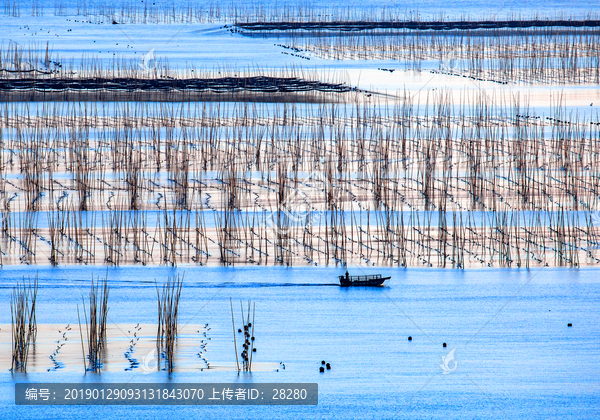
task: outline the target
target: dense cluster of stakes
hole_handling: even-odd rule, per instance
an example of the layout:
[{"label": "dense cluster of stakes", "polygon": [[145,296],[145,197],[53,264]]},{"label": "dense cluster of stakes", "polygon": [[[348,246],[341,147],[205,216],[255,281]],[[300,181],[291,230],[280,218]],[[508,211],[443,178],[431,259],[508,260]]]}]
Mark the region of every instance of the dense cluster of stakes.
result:
[{"label": "dense cluster of stakes", "polygon": [[160,361],[165,359],[166,369],[169,373],[173,372],[174,366],[174,356],[178,331],[178,320],[179,302],[183,285],[183,277],[178,275],[174,278],[169,277],[166,283],[160,288],[156,284],[158,309],[158,323],[156,343],[157,348],[158,360],[157,366],[160,370]]},{"label": "dense cluster of stakes", "polygon": [[11,372],[19,371],[23,372],[27,372],[27,364],[30,347],[35,343],[37,333],[36,304],[38,288],[38,281],[37,276],[32,282],[31,278],[26,284],[24,278],[22,283],[18,283],[13,289],[10,302],[11,312],[12,340],[12,353]]},{"label": "dense cluster of stakes", "polygon": [[365,102],[359,94],[341,97],[345,102],[326,104],[298,103],[126,103],[83,102],[3,103],[0,110],[0,264],[71,263],[120,265],[125,264],[310,264],[351,263],[441,267],[563,265],[597,264],[600,151],[598,116],[590,120],[565,111],[557,97],[549,115],[535,115],[518,97],[512,103],[496,102],[482,94],[465,94],[456,106],[451,91],[429,94],[425,103],[418,103],[405,93],[392,103]]},{"label": "dense cluster of stakes", "polygon": [[79,312],[79,307],[77,307],[80,334],[85,370],[97,372],[102,370],[102,363],[105,356],[104,351],[106,347],[108,310],[108,301],[109,291],[107,278],[95,283],[92,276],[92,279],[89,296],[89,303],[86,310],[85,300],[82,296],[82,305],[84,317],[87,342],[88,351],[86,356],[84,348],[83,331],[81,324],[81,318]]}]

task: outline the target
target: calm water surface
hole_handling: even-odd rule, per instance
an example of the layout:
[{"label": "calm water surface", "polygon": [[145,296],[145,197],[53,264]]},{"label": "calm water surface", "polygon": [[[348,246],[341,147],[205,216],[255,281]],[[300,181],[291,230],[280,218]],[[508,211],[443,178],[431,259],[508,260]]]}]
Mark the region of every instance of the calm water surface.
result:
[{"label": "calm water surface", "polygon": [[[169,275],[186,272],[180,308],[180,323],[211,324],[212,342],[207,358],[216,365],[234,362],[228,298],[256,300],[257,362],[285,362],[286,370],[238,375],[234,372],[204,371],[142,374],[138,369],[131,372],[108,372],[98,375],[59,371],[12,376],[9,372],[0,372],[0,404],[3,418],[77,418],[95,416],[106,418],[160,418],[169,415],[210,418],[479,418],[587,419],[600,417],[600,334],[598,304],[600,297],[599,271],[555,269],[535,270],[465,270],[376,269],[368,271],[392,275],[392,281],[384,288],[342,289],[334,283],[342,268],[248,268],[192,267],[179,269],[134,267],[114,269],[82,267],[39,268],[38,323],[77,324],[76,305],[88,289],[91,276],[107,274],[111,285],[109,323],[156,323],[154,278],[163,281]],[[22,381],[43,382],[317,382],[319,386],[319,405],[315,407],[22,407],[14,406],[14,383]],[[9,296],[16,279],[37,273],[28,266],[0,270],[0,323],[10,323]],[[453,349],[457,370],[443,375],[442,358]],[[318,368],[322,359],[332,362],[332,370],[320,375]]]}]

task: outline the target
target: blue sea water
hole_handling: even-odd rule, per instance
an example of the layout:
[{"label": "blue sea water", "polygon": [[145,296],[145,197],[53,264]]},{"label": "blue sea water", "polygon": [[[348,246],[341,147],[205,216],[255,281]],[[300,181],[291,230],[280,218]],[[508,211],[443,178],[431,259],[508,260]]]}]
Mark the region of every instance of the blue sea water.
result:
[{"label": "blue sea water", "polygon": [[[38,323],[77,323],[75,306],[88,289],[91,274],[108,276],[110,286],[109,323],[156,323],[155,280],[164,281],[168,275],[185,274],[180,311],[180,323],[210,324],[213,334],[211,362],[224,364],[234,362],[229,299],[256,301],[257,362],[285,362],[286,370],[238,374],[230,371],[192,371],[143,375],[138,372],[105,372],[97,376],[64,371],[18,375],[0,372],[0,405],[3,418],[163,418],[167,416],[198,418],[432,418],[447,419],[546,418],[589,419],[600,416],[600,330],[597,303],[600,298],[600,284],[597,271],[584,269],[501,270],[381,269],[376,272],[393,276],[384,288],[341,288],[334,283],[344,269],[263,267],[227,268],[218,267],[178,268],[125,267],[116,269],[80,267],[39,268]],[[278,382],[315,382],[319,384],[318,406],[202,407],[101,407],[30,407],[14,405],[14,383],[23,381],[40,382]],[[37,273],[29,267],[3,268],[0,272],[0,323],[10,323],[8,304],[11,288],[19,278]],[[444,373],[442,357],[453,351],[455,365],[451,362]],[[322,358],[332,363],[332,371],[318,372]],[[350,268],[352,274],[368,271]]]}]

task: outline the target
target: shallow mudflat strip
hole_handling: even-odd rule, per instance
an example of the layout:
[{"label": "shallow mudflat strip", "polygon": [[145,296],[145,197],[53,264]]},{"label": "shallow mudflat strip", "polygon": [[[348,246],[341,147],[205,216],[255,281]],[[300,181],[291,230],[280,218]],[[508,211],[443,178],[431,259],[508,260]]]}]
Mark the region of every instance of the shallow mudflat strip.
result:
[{"label": "shallow mudflat strip", "polygon": [[[78,324],[38,324],[36,339],[30,351],[27,369],[28,373],[66,371],[71,372],[84,371],[83,352],[87,350],[86,327],[83,323],[81,335]],[[130,371],[134,373],[149,373],[157,370],[156,343],[157,324],[122,324],[108,323],[107,328],[107,342],[102,358],[102,371],[114,372],[119,371]],[[232,363],[212,362],[210,353],[211,335],[210,329],[203,325],[184,324],[179,327],[175,357],[175,371],[236,370],[232,354]],[[11,368],[11,324],[0,324],[0,370],[5,372]],[[278,368],[277,363],[262,362],[253,364],[253,370],[262,371],[273,371]],[[165,362],[161,359],[161,370]],[[81,340],[82,335],[84,343],[83,350]]]}]

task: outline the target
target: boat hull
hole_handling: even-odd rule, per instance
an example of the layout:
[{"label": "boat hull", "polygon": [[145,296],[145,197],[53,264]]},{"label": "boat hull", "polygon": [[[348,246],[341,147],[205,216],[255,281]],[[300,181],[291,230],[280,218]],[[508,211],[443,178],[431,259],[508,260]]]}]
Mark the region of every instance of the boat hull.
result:
[{"label": "boat hull", "polygon": [[[379,287],[383,286],[384,282],[392,277],[370,276],[365,276],[351,277],[347,278],[344,276],[339,276],[340,286],[343,287],[358,287],[362,286],[373,287]],[[361,277],[367,277],[363,279]]]}]

